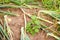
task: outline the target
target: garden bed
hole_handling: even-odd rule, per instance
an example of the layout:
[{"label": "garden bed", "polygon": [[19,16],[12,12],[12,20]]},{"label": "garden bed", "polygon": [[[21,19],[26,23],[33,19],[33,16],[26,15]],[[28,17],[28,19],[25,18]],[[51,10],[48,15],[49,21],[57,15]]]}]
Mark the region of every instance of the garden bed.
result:
[{"label": "garden bed", "polygon": [[[9,25],[10,26],[12,31],[13,31],[14,34],[13,39],[16,40],[20,40],[21,32],[21,27],[24,27],[24,13],[20,10],[22,9],[17,9],[13,8],[15,9],[11,8],[9,9],[5,8],[1,10],[6,10],[4,11],[8,10],[14,13],[19,14],[19,16],[18,17],[8,16],[8,19],[11,19],[11,21],[8,21]],[[41,30],[41,31],[37,33],[33,36],[32,35],[28,33],[29,36],[31,40],[55,40],[53,37],[49,36],[50,37],[46,36],[46,32],[45,32]],[[35,9],[23,8],[27,13],[28,14],[34,14],[34,12],[38,13],[39,10],[42,10],[40,9]],[[46,16],[41,15],[42,17],[51,21],[52,21],[51,18],[50,18]],[[42,22],[46,25],[49,26],[50,26],[52,25],[46,22]],[[26,15],[27,21],[30,21],[30,18],[27,16]]]},{"label": "garden bed", "polygon": [[47,1],[49,0],[0,0],[0,40],[60,40],[60,4],[59,6],[60,2],[59,0],[53,0],[55,1],[51,0]]}]

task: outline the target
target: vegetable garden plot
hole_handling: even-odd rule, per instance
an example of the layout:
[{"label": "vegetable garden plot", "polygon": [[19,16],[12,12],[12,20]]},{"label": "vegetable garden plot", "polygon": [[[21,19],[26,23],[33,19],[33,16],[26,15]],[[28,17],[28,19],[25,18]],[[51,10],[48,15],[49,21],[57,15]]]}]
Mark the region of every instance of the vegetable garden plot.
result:
[{"label": "vegetable garden plot", "polygon": [[[53,40],[60,40],[60,19],[59,6],[60,8],[59,3],[60,3],[59,0],[53,0],[55,1],[51,0],[47,1],[49,0],[34,1],[36,0],[0,0],[0,16],[1,14],[0,23],[0,40],[50,40],[48,39]],[[41,5],[40,3],[41,1]],[[43,8],[45,9],[42,9]]]}]

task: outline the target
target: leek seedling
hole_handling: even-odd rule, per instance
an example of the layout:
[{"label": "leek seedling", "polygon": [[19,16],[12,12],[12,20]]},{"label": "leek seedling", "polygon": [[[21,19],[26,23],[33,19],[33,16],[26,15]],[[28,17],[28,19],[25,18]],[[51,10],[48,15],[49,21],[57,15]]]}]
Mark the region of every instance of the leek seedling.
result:
[{"label": "leek seedling", "polygon": [[0,5],[0,8],[21,8],[21,7],[33,9],[31,8],[39,8],[39,6],[31,5],[24,4],[20,6],[14,5]]},{"label": "leek seedling", "polygon": [[60,37],[57,36],[52,33],[47,33],[48,36],[51,36],[57,39],[58,40],[60,40]]},{"label": "leek seedling", "polygon": [[29,36],[26,34],[25,36],[24,27],[22,27],[21,30],[21,40],[30,40]]},{"label": "leek seedling", "polygon": [[[39,8],[39,6],[31,6],[27,4],[32,3],[35,1],[33,0],[9,0],[10,2],[18,5],[19,6],[9,5],[4,5],[6,4],[2,5],[1,3],[0,8],[20,8],[21,6],[25,6],[29,8]],[[5,2],[6,0],[3,1]],[[8,0],[7,1],[8,3]]]},{"label": "leek seedling", "polygon": [[39,13],[42,13],[47,14],[54,18],[58,20],[60,20],[60,14],[55,12],[56,11],[50,11],[44,10],[40,10]]},{"label": "leek seedling", "polygon": [[1,24],[0,26],[0,31],[4,37],[8,40],[9,40],[9,37],[6,31],[5,30],[7,29],[3,29]]},{"label": "leek seedling", "polygon": [[8,15],[15,16],[19,16],[16,14],[14,14],[8,11],[4,11],[0,10],[0,15]]},{"label": "leek seedling", "polygon": [[12,5],[0,5],[0,8],[20,8],[22,6]]},{"label": "leek seedling", "polygon": [[[54,33],[49,31],[49,30],[46,30],[46,28],[43,28],[47,26],[44,26],[43,24],[41,28],[47,33],[48,36],[51,36],[57,39],[57,40],[60,40],[60,37],[58,36]],[[44,27],[43,26],[44,26]]]},{"label": "leek seedling", "polygon": [[34,8],[39,8],[40,6],[33,5],[23,4],[23,6],[24,6],[31,9]]},{"label": "leek seedling", "polygon": [[7,15],[5,15],[4,18],[7,31],[8,34],[10,38],[10,40],[13,40],[13,36],[12,38],[13,34],[13,33],[10,28],[7,21]]},{"label": "leek seedling", "polygon": [[17,5],[21,5],[22,4],[20,0],[11,0],[11,2]]},{"label": "leek seedling", "polygon": [[34,0],[11,0],[11,2],[17,5],[23,5],[24,3],[27,4],[34,2]]}]

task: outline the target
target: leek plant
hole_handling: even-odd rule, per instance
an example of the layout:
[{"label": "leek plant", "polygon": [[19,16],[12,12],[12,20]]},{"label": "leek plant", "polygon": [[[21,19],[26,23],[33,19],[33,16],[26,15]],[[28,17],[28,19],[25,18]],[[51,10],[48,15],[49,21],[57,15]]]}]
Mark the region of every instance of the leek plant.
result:
[{"label": "leek plant", "polygon": [[2,25],[0,25],[0,31],[1,33],[0,34],[3,34],[1,36],[2,38],[0,39],[4,40],[2,39],[6,40],[9,40],[9,37],[5,27],[4,30]]},{"label": "leek plant", "polygon": [[1,3],[5,4],[9,3],[13,3],[17,5],[21,5],[21,4],[25,3],[29,4],[28,3],[34,2],[34,0],[0,0],[0,4],[3,4]]},{"label": "leek plant", "polygon": [[22,27],[21,30],[21,40],[30,40],[29,36],[27,35],[29,34],[25,34],[24,27]]},{"label": "leek plant", "polygon": [[12,38],[13,34],[13,33],[10,28],[7,21],[7,16],[5,15],[13,16],[17,16],[17,15],[7,11],[8,12],[1,10],[0,11],[0,15],[3,16],[4,20],[4,25],[2,22],[2,18],[0,21],[0,39],[3,40],[13,40],[13,36]]},{"label": "leek plant", "polygon": [[[48,28],[50,31],[53,31],[53,32],[50,33],[50,32],[47,32],[47,35],[51,36],[57,39],[57,40],[60,40],[60,37],[56,35],[57,34],[60,35],[60,32],[58,30],[60,29],[60,27],[58,27],[60,24],[59,24],[59,21],[60,21],[60,14],[57,12],[55,11],[40,10],[38,13],[40,14],[41,13],[45,14],[45,15],[48,15],[54,18],[56,18],[54,20],[59,20],[56,23],[59,24],[59,25],[57,25],[57,28],[55,30],[57,30],[57,31],[54,31],[54,29],[50,29]],[[55,25],[55,23],[53,25]],[[46,31],[45,29],[44,31]],[[52,19],[53,20],[53,19]],[[54,28],[54,27],[53,28]]]},{"label": "leek plant", "polygon": [[[1,1],[0,6],[0,8],[19,8],[23,7],[32,8],[39,8],[39,5],[31,5],[30,7],[30,4],[35,4],[33,3],[39,4],[39,3],[34,1],[34,0],[1,0],[0,3]],[[10,3],[14,4],[16,5],[9,5]],[[7,3],[4,2],[6,1]]]},{"label": "leek plant", "polygon": [[8,24],[7,19],[7,15],[5,15],[4,18],[4,28],[8,29],[7,30],[7,34],[8,33],[10,39],[8,40],[13,40],[13,32],[11,30],[10,26]]},{"label": "leek plant", "polygon": [[58,20],[60,20],[60,13],[58,13],[55,11],[50,11],[44,10],[40,10],[39,13],[41,13],[49,15],[54,18]]},{"label": "leek plant", "polygon": [[6,11],[0,10],[0,15],[7,15],[14,16],[18,16],[18,14],[14,14],[9,11]]}]

